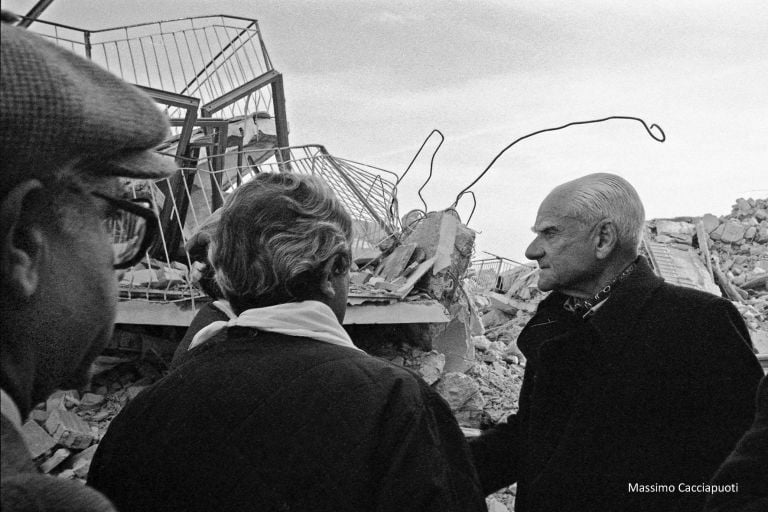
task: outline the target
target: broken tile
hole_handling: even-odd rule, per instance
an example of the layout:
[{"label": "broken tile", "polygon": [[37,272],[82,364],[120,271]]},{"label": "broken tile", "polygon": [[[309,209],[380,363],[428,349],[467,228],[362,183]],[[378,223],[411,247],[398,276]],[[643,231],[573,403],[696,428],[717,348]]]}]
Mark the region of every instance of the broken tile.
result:
[{"label": "broken tile", "polygon": [[50,414],[45,424],[46,429],[56,442],[67,447],[75,449],[83,449],[88,447],[92,442],[94,438],[89,426],[76,414],[68,410],[54,409]]},{"label": "broken tile", "polygon": [[53,438],[35,421],[30,419],[23,425],[21,430],[27,446],[33,459],[36,459],[52,449],[56,444]]},{"label": "broken tile", "polygon": [[82,398],[80,402],[79,410],[83,411],[96,409],[105,401],[105,396],[93,393],[85,393]]},{"label": "broken tile", "polygon": [[68,458],[71,452],[65,448],[60,448],[55,451],[53,455],[39,466],[40,471],[47,474],[59,465]]}]

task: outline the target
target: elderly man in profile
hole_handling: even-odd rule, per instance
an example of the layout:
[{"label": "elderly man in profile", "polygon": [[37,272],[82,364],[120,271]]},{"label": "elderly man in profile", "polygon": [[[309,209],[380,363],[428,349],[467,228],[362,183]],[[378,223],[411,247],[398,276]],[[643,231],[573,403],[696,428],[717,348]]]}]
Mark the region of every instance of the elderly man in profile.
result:
[{"label": "elderly man in profile", "polygon": [[602,173],[585,176],[556,187],[541,203],[533,230],[536,236],[525,253],[540,266],[539,289],[550,292],[518,338],[518,345],[528,359],[517,413],[471,442],[471,449],[486,494],[517,481],[516,511],[700,511],[707,497],[705,485],[751,423],[754,412],[753,399],[762,371],[751,349],[748,330],[732,303],[710,294],[664,283],[638,252],[644,221],[644,208],[634,188],[620,176]]},{"label": "elderly man in profile", "polygon": [[0,164],[0,331],[2,335],[2,358],[0,362],[2,457],[2,510],[113,511],[110,501],[97,492],[74,481],[66,481],[38,473],[21,433],[21,425],[35,404],[46,399],[55,388],[80,388],[88,382],[90,365],[111,336],[115,312],[117,280],[114,269],[128,267],[145,255],[158,221],[150,205],[122,199],[119,177],[154,178],[168,175],[174,164],[148,151],[162,141],[168,130],[168,121],[150,98],[97,66],[24,30],[4,23],[1,28],[0,103],[0,146],[4,152]]}]

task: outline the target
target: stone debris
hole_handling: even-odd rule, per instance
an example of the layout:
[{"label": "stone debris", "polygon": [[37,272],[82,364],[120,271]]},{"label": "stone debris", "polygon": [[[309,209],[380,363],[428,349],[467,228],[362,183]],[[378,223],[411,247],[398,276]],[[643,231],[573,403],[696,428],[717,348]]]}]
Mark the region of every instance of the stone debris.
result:
[{"label": "stone debris", "polygon": [[56,441],[34,420],[30,418],[22,427],[22,432],[33,460],[37,459],[41,456],[49,453],[56,445]]},{"label": "stone debris", "polygon": [[70,456],[71,452],[65,448],[60,448],[55,451],[53,455],[41,464],[40,463],[39,468],[43,473],[48,474]]},{"label": "stone debris", "polygon": [[749,327],[753,344],[758,352],[768,354],[768,199],[738,198],[733,206],[730,214],[719,217],[709,213],[699,217],[682,217],[674,219],[653,219],[647,223],[647,234],[651,242],[660,243],[683,250],[690,251],[697,255],[712,280],[728,299],[732,301]]},{"label": "stone debris", "polygon": [[121,409],[139,393],[161,377],[163,373],[153,363],[134,354],[133,358],[100,356],[94,364],[95,374],[90,386],[90,391],[83,393],[82,398],[75,390],[62,390],[54,392],[46,402],[38,404],[22,428],[22,432],[34,460],[41,471],[66,479],[86,480],[91,460],[110,422]]},{"label": "stone debris", "polygon": [[486,497],[486,504],[489,512],[508,512],[512,509],[507,506],[504,501],[502,501],[495,496]]},{"label": "stone debris", "polygon": [[448,403],[455,415],[460,425],[472,428],[479,428],[482,423],[485,400],[480,390],[480,386],[477,381],[467,374],[456,372],[448,372],[443,375],[435,385],[435,389]]},{"label": "stone debris", "polygon": [[56,443],[74,449],[83,449],[88,447],[93,442],[94,438],[89,426],[75,413],[65,409],[57,408],[50,413],[44,424],[45,428]]}]

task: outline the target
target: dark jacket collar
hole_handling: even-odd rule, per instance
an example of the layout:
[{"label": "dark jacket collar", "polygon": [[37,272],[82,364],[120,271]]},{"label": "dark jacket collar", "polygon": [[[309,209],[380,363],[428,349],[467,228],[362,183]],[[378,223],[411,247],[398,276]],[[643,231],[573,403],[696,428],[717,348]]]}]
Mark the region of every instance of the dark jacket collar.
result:
[{"label": "dark jacket collar", "polygon": [[[618,286],[613,291],[605,303],[589,318],[582,323],[594,330],[610,352],[621,350],[626,342],[631,342],[640,313],[655,291],[665,282],[653,272],[646,259],[641,256],[637,261],[635,270]],[[529,326],[533,326],[537,324],[544,326],[550,317],[555,316],[561,317],[571,314],[560,310],[567,296],[558,292],[553,292],[540,303],[536,316],[530,321]]]},{"label": "dark jacket collar", "polygon": [[618,350],[627,342],[635,338],[632,333],[636,332],[636,325],[640,318],[641,312],[656,290],[663,285],[664,280],[655,274],[645,258],[640,256],[635,269],[612,293],[605,304],[587,321],[608,345],[606,348],[610,350]]}]

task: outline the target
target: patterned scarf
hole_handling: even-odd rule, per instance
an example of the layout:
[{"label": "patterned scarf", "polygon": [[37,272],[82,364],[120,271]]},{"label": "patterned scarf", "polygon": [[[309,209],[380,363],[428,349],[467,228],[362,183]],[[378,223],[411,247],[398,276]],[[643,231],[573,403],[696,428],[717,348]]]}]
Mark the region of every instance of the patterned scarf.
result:
[{"label": "patterned scarf", "polygon": [[617,276],[596,293],[593,297],[582,299],[575,297],[568,297],[562,307],[567,311],[586,319],[594,313],[599,305],[608,298],[614,288],[628,277],[636,268],[636,260],[628,266]]}]

